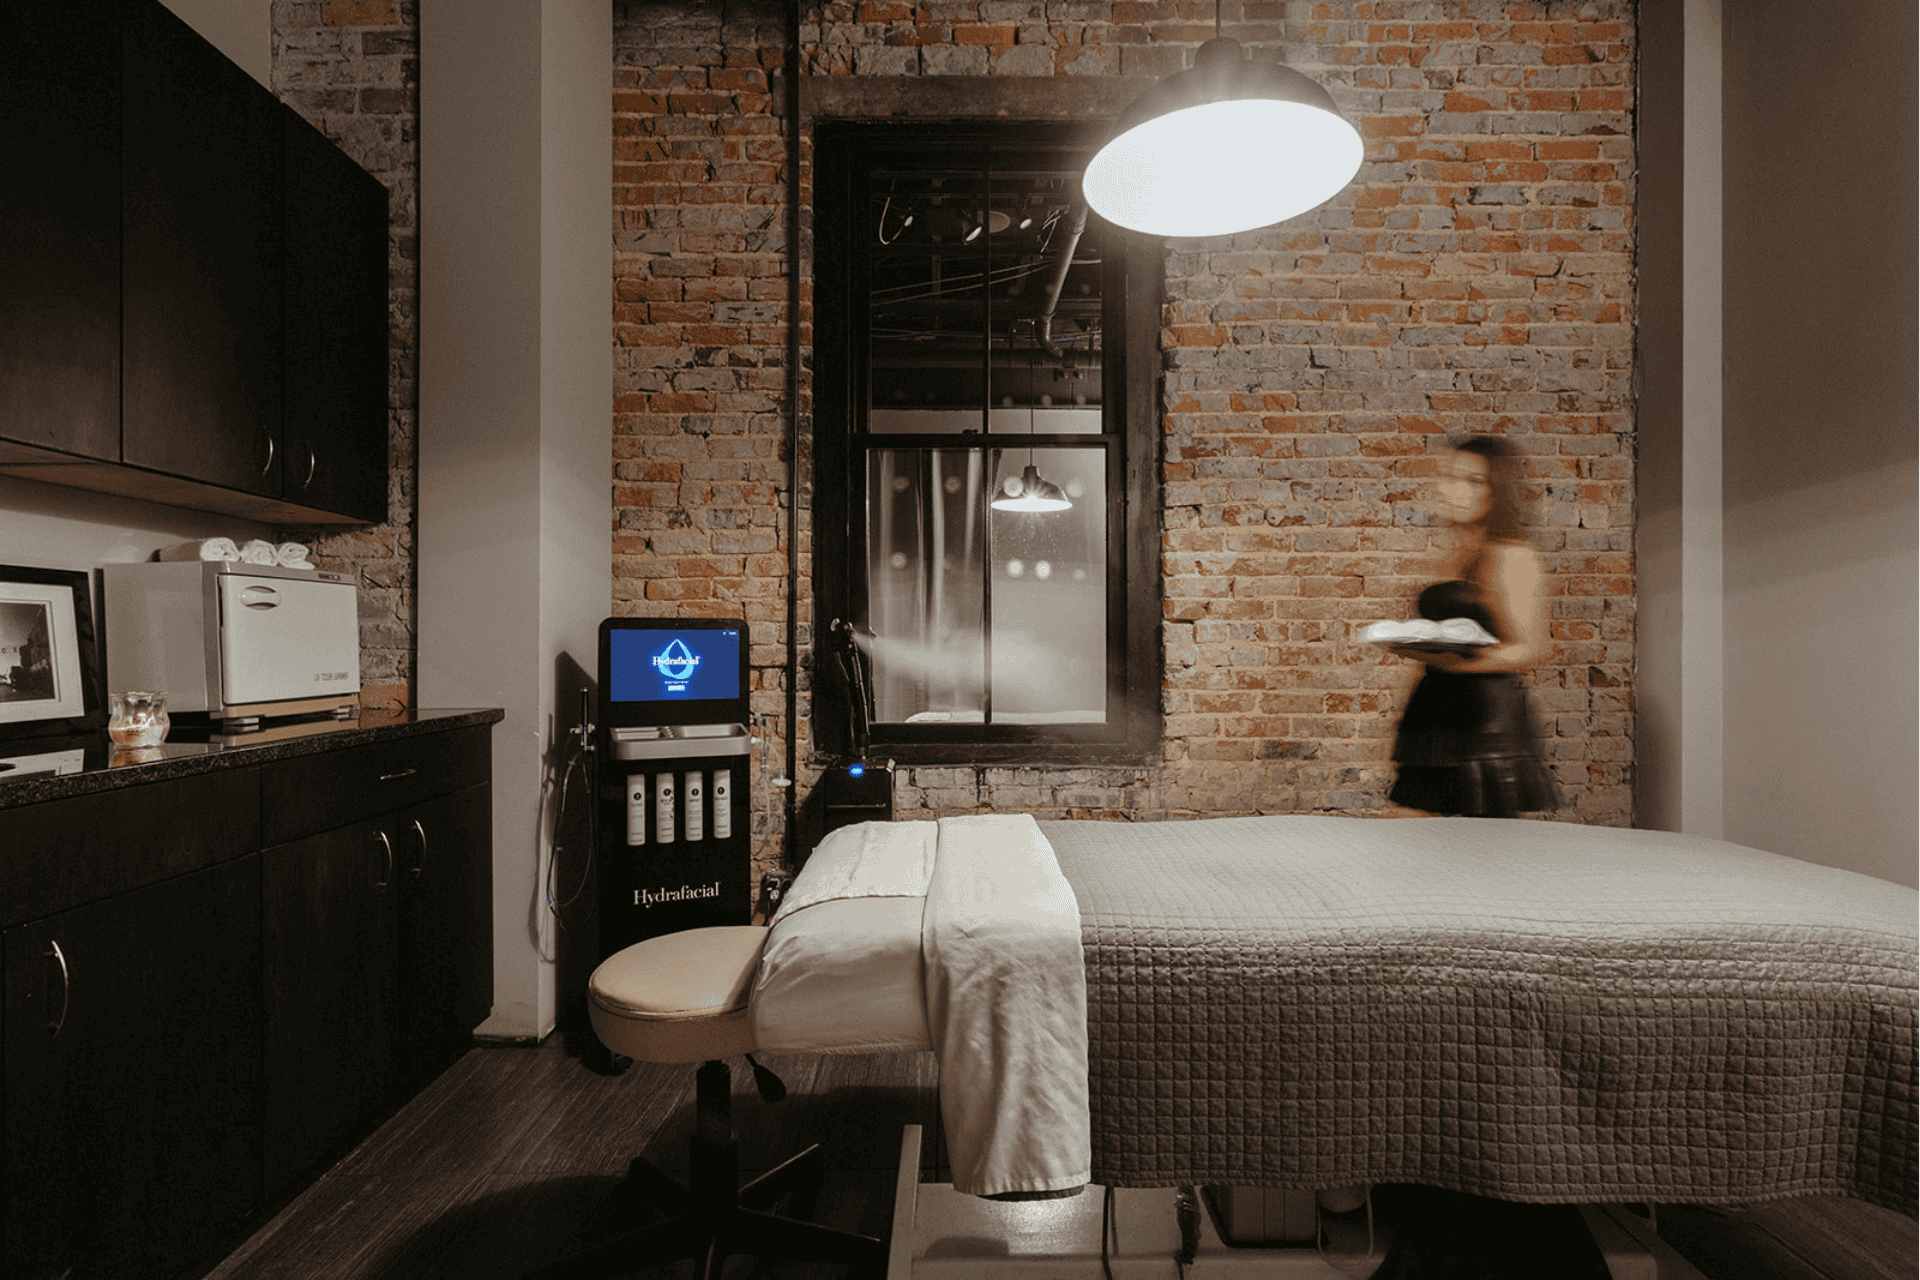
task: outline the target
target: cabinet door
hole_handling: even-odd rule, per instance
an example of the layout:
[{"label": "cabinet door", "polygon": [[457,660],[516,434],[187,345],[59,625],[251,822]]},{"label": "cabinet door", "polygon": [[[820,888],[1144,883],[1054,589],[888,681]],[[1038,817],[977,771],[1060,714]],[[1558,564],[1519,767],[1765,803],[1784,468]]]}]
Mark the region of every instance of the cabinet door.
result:
[{"label": "cabinet door", "polygon": [[120,286],[119,75],[116,8],[110,0],[75,0],[57,5],[8,5],[0,10],[0,119],[7,121],[7,176],[0,190],[0,370],[0,437],[110,461],[119,459]]},{"label": "cabinet door", "polygon": [[387,518],[388,430],[388,195],[385,187],[291,109],[283,108],[285,187],[285,456],[282,463],[283,495],[287,500],[377,523]]},{"label": "cabinet door", "polygon": [[122,458],[128,464],[259,494],[278,494],[285,451],[281,426],[281,112],[272,95],[154,0],[135,0],[126,7],[123,31],[123,185],[124,308]]},{"label": "cabinet door", "polygon": [[259,857],[252,856],[6,931],[4,938],[5,1101],[5,1275],[20,1277],[174,1274],[198,1260],[257,1205],[259,1190]]},{"label": "cabinet door", "polygon": [[390,1102],[396,1083],[398,915],[401,849],[382,822],[365,822],[266,850],[262,856],[265,1026],[265,1186],[271,1195],[357,1135]]},{"label": "cabinet door", "polygon": [[417,806],[398,817],[405,849],[401,919],[403,1066],[409,1086],[422,1084],[447,1067],[472,1044],[472,1031],[492,1013],[492,991],[491,787],[483,783]]}]

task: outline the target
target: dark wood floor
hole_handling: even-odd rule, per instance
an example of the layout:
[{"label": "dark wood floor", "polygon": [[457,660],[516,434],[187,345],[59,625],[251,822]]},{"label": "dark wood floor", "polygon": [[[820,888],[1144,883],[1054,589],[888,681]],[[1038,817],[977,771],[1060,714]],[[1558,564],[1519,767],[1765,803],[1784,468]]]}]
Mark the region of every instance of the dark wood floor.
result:
[{"label": "dark wood floor", "polygon": [[[210,1274],[217,1280],[337,1278],[344,1280],[477,1280],[515,1276],[650,1220],[621,1194],[628,1160],[638,1153],[683,1176],[693,1119],[692,1069],[640,1063],[614,1075],[590,1037],[555,1035],[539,1047],[478,1047],[256,1233]],[[789,1087],[789,1100],[772,1106],[759,1100],[746,1067],[736,1062],[734,1104],[743,1171],[764,1171],[811,1141],[821,1143],[830,1172],[812,1216],[827,1225],[886,1236],[902,1126],[918,1122],[927,1134],[922,1180],[946,1181],[932,1056],[913,1055],[762,1057]],[[1739,1213],[1663,1208],[1660,1231],[1712,1280],[1910,1280],[1918,1273],[1913,1220],[1851,1201],[1826,1199],[1765,1206]],[[822,1280],[842,1274],[831,1268],[766,1264],[743,1258],[729,1264],[728,1277]],[[636,1259],[635,1276],[658,1280],[690,1274],[690,1266],[646,1268]]]},{"label": "dark wood floor", "polygon": [[[477,1047],[212,1271],[215,1280],[332,1278],[466,1280],[516,1276],[653,1220],[620,1194],[628,1162],[637,1153],[684,1178],[693,1116],[694,1070],[639,1062],[618,1075],[608,1073],[603,1052],[556,1034],[540,1047]],[[811,1142],[821,1143],[829,1171],[812,1216],[824,1224],[886,1237],[903,1125],[917,1123],[938,1134],[935,1064],[930,1054],[828,1056],[755,1055],[785,1081],[790,1097],[773,1106],[760,1101],[744,1063],[735,1060],[733,1105],[743,1173],[764,1172]],[[746,1258],[732,1260],[726,1274],[798,1280],[843,1275],[834,1269],[763,1267]],[[945,1180],[936,1141],[923,1153],[923,1179]],[[690,1275],[684,1265],[633,1271],[649,1279]]]}]

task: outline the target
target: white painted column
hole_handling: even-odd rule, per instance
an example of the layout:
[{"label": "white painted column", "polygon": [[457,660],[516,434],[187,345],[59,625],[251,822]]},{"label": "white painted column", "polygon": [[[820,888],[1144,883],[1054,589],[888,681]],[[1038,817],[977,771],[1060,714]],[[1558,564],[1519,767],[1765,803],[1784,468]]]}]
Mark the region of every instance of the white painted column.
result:
[{"label": "white painted column", "polygon": [[611,18],[605,0],[473,0],[443,6],[429,0],[421,6],[421,230],[417,696],[421,707],[502,706],[507,719],[494,730],[494,1015],[481,1031],[488,1038],[523,1039],[545,1035],[555,1024],[555,929],[543,895],[550,845],[543,799],[579,690],[560,674],[570,664],[593,671],[597,626],[611,600]]},{"label": "white painted column", "polygon": [[1682,471],[1679,659],[1680,665],[1679,830],[1720,839],[1724,830],[1724,719],[1722,439],[1723,245],[1722,152],[1722,0],[1685,0],[1683,291]]}]

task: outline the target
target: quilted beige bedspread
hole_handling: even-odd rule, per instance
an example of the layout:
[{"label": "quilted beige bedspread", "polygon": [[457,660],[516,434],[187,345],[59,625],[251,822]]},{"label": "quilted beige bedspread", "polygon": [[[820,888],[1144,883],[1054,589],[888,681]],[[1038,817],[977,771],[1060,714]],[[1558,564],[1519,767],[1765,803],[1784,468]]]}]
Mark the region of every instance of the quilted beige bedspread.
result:
[{"label": "quilted beige bedspread", "polygon": [[1094,1181],[1110,1185],[1228,1184],[1309,1187],[1364,1181],[1414,1181],[1518,1200],[1734,1203],[1819,1192],[1851,1195],[1913,1215],[1916,1195],[1916,893],[1888,882],[1728,844],[1669,834],[1528,821],[1301,816],[1152,823],[1041,822],[1080,904],[1087,979]]}]

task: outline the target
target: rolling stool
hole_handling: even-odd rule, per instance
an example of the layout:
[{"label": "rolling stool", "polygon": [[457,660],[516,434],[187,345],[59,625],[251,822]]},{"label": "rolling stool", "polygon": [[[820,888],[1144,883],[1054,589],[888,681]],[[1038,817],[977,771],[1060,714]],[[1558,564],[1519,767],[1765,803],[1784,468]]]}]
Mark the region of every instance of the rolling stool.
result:
[{"label": "rolling stool", "polygon": [[[767,931],[759,925],[695,928],[642,941],[610,956],[592,973],[588,994],[589,1014],[596,1035],[613,1054],[658,1063],[698,1063],[695,1131],[691,1142],[689,1183],[683,1184],[639,1156],[629,1166],[629,1178],[674,1216],[531,1274],[541,1278],[618,1275],[649,1265],[692,1258],[699,1280],[718,1280],[725,1257],[737,1255],[843,1264],[875,1278],[884,1272],[886,1252],[881,1240],[772,1214],[766,1210],[789,1191],[817,1189],[824,1171],[817,1143],[744,1186],[739,1186],[737,1144],[731,1121],[731,1071],[724,1059],[754,1049],[747,1001]],[[778,1102],[785,1092],[778,1078],[747,1056],[763,1099]]]}]

